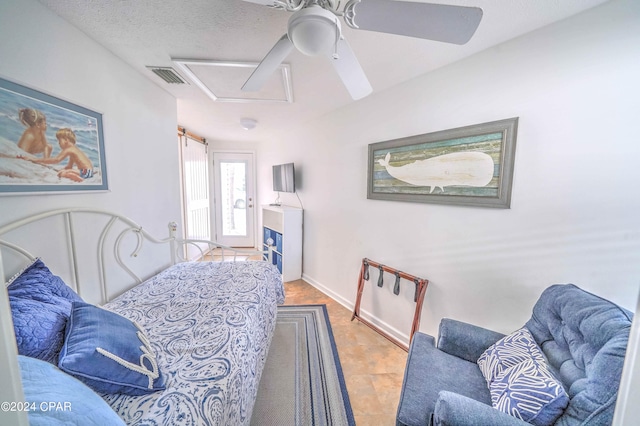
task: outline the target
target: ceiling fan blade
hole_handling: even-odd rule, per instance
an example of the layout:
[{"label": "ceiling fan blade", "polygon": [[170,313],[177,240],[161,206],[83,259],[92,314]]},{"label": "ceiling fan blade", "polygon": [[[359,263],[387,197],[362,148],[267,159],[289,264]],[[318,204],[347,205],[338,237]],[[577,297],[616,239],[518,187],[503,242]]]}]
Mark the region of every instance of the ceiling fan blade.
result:
[{"label": "ceiling fan blade", "polygon": [[242,87],[242,91],[259,91],[270,77],[289,54],[293,50],[294,46],[285,33],[278,41],[256,68],[249,78]]},{"label": "ceiling fan blade", "polygon": [[352,49],[343,37],[337,42],[337,58],[330,57],[331,62],[342,81],[353,99],[358,100],[368,95],[372,92],[372,88]]},{"label": "ceiling fan blade", "polygon": [[351,2],[345,8],[345,20],[349,26],[360,29],[432,40],[462,45],[469,41],[475,32],[481,20],[483,13],[481,8],[389,0],[358,0]]}]

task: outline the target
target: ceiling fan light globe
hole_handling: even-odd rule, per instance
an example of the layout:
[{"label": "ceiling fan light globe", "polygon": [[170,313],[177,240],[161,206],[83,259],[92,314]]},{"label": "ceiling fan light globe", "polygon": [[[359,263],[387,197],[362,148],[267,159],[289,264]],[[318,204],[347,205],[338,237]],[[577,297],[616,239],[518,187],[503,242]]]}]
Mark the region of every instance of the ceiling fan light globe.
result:
[{"label": "ceiling fan light globe", "polygon": [[290,18],[288,28],[288,36],[296,48],[301,52],[306,55],[312,56],[329,54],[334,50],[341,33],[340,24],[336,16],[332,13],[317,6],[310,6],[296,13]]},{"label": "ceiling fan light globe", "polygon": [[290,34],[291,40],[299,51],[306,55],[312,56],[329,53],[335,45],[335,28],[328,26],[322,21],[308,21],[300,23],[293,28]]}]

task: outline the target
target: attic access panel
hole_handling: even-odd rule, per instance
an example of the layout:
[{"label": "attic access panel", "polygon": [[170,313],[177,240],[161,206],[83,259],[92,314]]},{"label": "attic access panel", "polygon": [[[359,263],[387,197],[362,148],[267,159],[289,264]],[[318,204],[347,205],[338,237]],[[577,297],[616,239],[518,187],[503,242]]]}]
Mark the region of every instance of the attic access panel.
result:
[{"label": "attic access panel", "polygon": [[249,103],[264,102],[289,103],[293,102],[291,79],[291,73],[289,64],[281,64],[278,69],[259,92],[243,92],[241,88],[259,63],[255,62],[237,62],[206,60],[172,59],[173,63],[195,84],[213,100],[217,102],[232,102]]}]

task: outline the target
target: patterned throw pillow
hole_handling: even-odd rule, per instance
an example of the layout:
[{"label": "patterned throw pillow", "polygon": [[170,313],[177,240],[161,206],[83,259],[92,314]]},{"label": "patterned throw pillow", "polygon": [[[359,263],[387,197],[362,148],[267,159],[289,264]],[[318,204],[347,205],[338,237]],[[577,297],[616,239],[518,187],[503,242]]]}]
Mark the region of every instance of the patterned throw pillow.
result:
[{"label": "patterned throw pillow", "polygon": [[483,375],[487,381],[488,385],[499,375],[507,369],[519,364],[524,361],[534,358],[542,362],[546,362],[545,358],[530,332],[526,328],[522,328],[504,337],[488,348],[479,358],[477,362]]},{"label": "patterned throw pillow", "polygon": [[525,421],[538,426],[552,425],[562,414],[568,405],[569,398],[561,382],[556,379],[550,370],[544,355],[531,334],[526,328],[522,328],[500,340],[486,350],[480,357],[477,362],[481,371],[487,382],[491,395],[492,405],[497,409]]}]

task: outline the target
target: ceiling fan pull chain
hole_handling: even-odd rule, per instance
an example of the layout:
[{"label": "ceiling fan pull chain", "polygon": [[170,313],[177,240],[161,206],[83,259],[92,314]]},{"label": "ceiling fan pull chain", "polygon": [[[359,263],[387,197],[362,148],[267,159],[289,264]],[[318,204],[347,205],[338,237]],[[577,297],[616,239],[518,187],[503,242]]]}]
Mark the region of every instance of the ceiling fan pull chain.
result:
[{"label": "ceiling fan pull chain", "polygon": [[341,39],[344,39],[343,34],[342,36],[340,25],[338,19],[336,18],[334,22],[335,23],[336,37],[334,47],[334,54],[333,52],[332,57],[335,61],[339,59],[338,48],[338,44]]}]

